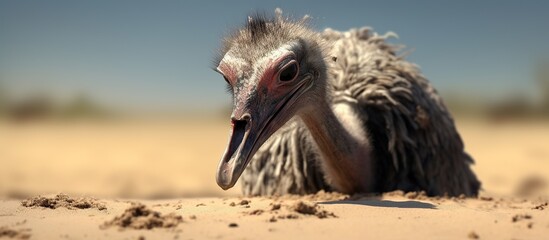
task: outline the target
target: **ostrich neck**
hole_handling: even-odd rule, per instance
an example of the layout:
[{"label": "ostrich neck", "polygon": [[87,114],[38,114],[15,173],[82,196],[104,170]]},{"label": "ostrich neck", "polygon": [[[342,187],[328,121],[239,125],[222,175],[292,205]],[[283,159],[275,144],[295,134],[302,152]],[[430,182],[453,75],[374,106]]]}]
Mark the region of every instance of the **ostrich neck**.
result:
[{"label": "ostrich neck", "polygon": [[367,192],[373,191],[373,169],[371,157],[371,149],[363,123],[357,115],[352,106],[348,104],[340,104],[331,106],[325,99],[300,115],[310,132],[322,154],[323,168],[327,176],[328,182],[339,191],[346,193]]}]

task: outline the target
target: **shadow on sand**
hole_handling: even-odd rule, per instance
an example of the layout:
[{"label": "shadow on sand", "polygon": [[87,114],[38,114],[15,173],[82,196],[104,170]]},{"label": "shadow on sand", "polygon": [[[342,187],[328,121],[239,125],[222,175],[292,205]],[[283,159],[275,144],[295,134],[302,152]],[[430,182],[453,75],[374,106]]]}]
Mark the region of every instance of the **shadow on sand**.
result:
[{"label": "shadow on sand", "polygon": [[418,201],[392,201],[388,200],[370,199],[366,199],[362,200],[346,200],[323,202],[318,204],[347,204],[362,205],[376,207],[401,208],[408,208],[431,209],[436,209],[436,206],[432,204]]}]

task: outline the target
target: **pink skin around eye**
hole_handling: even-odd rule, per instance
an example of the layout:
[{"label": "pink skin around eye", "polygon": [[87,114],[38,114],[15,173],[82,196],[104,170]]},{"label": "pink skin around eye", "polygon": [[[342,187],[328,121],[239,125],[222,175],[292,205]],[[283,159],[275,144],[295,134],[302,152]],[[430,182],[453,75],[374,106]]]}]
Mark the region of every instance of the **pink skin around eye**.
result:
[{"label": "pink skin around eye", "polygon": [[276,94],[284,94],[284,92],[277,92],[277,88],[280,84],[278,80],[278,75],[281,69],[279,69],[280,64],[283,60],[287,59],[290,55],[295,55],[292,53],[288,53],[278,58],[270,63],[263,74],[262,78],[260,80],[259,85],[260,87],[264,87],[266,88],[268,92]]},{"label": "pink skin around eye", "polygon": [[236,80],[236,72],[230,67],[226,64],[225,63],[221,63],[218,68],[218,69],[227,79],[231,85],[234,85]]}]

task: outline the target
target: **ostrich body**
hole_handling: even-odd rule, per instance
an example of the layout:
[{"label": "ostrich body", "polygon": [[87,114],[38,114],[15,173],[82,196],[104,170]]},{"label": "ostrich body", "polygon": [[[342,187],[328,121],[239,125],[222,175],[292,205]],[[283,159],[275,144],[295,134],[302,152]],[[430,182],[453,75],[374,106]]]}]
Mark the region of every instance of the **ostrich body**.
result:
[{"label": "ostrich body", "polygon": [[242,173],[243,192],[247,195],[298,194],[312,193],[322,190],[333,190],[345,193],[382,192],[395,190],[414,191],[424,190],[430,195],[477,195],[480,183],[469,167],[473,160],[465,151],[451,116],[434,88],[420,73],[417,67],[396,55],[397,47],[384,42],[391,34],[380,36],[365,28],[340,32],[328,29],[320,33],[312,31],[303,20],[294,21],[283,17],[278,10],[276,18],[270,19],[260,16],[249,18],[247,25],[226,38],[216,68],[225,78],[233,95],[232,130],[228,146],[220,162],[217,175],[218,185],[224,189],[232,188]]}]

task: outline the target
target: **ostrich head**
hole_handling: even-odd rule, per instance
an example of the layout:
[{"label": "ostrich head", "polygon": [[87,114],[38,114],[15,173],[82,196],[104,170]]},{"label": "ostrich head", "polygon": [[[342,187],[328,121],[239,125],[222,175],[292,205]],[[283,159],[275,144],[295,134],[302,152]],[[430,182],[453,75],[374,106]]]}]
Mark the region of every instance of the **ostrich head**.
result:
[{"label": "ostrich head", "polygon": [[224,189],[229,189],[234,185],[255,153],[268,138],[295,115],[306,114],[308,109],[312,109],[317,101],[325,101],[326,89],[325,75],[326,71],[323,50],[323,43],[319,35],[306,27],[304,21],[294,21],[283,19],[279,13],[276,19],[267,19],[262,16],[249,17],[246,26],[228,37],[224,41],[224,46],[219,59],[216,63],[216,71],[222,74],[233,97],[233,110],[231,116],[232,129],[228,145],[219,165],[217,175],[217,184]]}]

